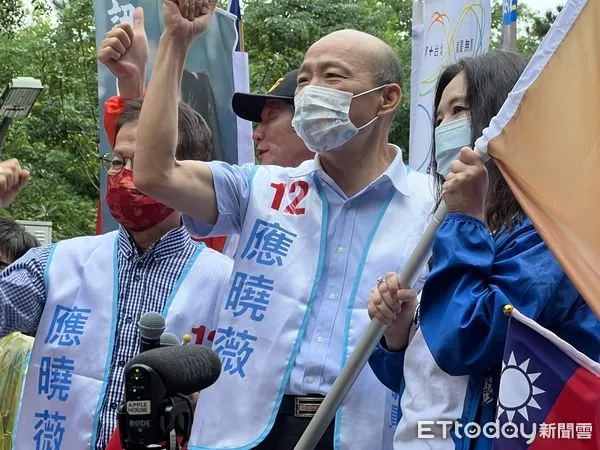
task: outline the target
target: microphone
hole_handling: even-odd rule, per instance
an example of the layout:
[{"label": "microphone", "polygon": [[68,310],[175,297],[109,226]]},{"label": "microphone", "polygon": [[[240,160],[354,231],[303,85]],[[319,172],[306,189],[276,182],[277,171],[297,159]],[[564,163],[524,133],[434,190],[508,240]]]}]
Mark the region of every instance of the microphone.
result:
[{"label": "microphone", "polygon": [[147,312],[141,316],[138,322],[138,328],[140,336],[140,353],[160,347],[160,339],[166,327],[165,321],[161,314],[154,312]]},{"label": "microphone", "polygon": [[[188,395],[206,388],[215,383],[221,373],[221,361],[214,351],[204,345],[178,345],[158,348],[139,354],[130,361],[125,368],[126,391],[129,374],[136,385],[144,379],[143,372],[153,372],[158,376],[166,394],[177,394]],[[137,372],[142,374],[140,379],[134,377]]]},{"label": "microphone", "polygon": [[169,332],[165,332],[160,338],[160,347],[175,346],[180,344],[180,342],[178,338],[175,334]]},{"label": "microphone", "polygon": [[124,374],[125,402],[119,407],[118,416],[122,447],[127,450],[133,449],[158,448],[167,441],[170,449],[180,448],[174,437],[183,436],[183,446],[189,438],[193,422],[194,408],[188,395],[209,387],[218,379],[221,371],[221,364],[217,355],[208,347],[200,345],[172,345],[146,351],[137,355],[126,365]]}]

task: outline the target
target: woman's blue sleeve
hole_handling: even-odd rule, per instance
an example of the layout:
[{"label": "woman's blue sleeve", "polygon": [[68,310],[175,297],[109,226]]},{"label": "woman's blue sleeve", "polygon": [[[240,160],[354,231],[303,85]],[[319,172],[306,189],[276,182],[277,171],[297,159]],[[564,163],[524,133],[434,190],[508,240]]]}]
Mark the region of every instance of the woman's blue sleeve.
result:
[{"label": "woman's blue sleeve", "polygon": [[404,359],[405,351],[396,352],[392,352],[386,349],[380,344],[378,344],[369,360],[369,365],[380,382],[389,389],[394,392],[399,393],[403,372]]},{"label": "woman's blue sleeve", "polygon": [[[503,306],[510,303],[523,314],[555,332],[580,350],[592,356],[598,349],[592,350],[590,346],[598,347],[599,328],[591,313],[529,220],[494,239],[482,222],[470,216],[454,213],[448,215],[438,231],[432,248],[433,266],[423,290],[420,307],[420,325],[427,344],[439,367],[451,375],[457,376],[481,372],[502,359],[507,330],[508,319],[503,312]],[[577,311],[583,323],[575,324],[573,314]],[[570,327],[563,327],[570,322]]]}]

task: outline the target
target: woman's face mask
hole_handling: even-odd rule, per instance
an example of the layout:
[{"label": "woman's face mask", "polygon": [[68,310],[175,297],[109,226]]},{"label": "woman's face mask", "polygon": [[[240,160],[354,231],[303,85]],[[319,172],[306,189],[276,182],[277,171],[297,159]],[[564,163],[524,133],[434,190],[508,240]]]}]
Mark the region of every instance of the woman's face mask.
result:
[{"label": "woman's face mask", "polygon": [[435,130],[435,156],[437,167],[437,173],[445,178],[450,171],[450,165],[453,160],[457,159],[459,152],[463,147],[472,145],[472,130],[470,117],[466,117],[439,125]]}]

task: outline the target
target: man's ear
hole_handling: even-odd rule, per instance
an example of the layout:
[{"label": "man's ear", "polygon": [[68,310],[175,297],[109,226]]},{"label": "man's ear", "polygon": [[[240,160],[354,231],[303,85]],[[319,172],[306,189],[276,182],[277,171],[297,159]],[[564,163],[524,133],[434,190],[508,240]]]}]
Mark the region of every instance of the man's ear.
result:
[{"label": "man's ear", "polygon": [[382,90],[380,110],[379,109],[378,115],[385,115],[390,114],[399,108],[403,98],[403,94],[402,90],[400,86],[396,84],[389,84]]}]

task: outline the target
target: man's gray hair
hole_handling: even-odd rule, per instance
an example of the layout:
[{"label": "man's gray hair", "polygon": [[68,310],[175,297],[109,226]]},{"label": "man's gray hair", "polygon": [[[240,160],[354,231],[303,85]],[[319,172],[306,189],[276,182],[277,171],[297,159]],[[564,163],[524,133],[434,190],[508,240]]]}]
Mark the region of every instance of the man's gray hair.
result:
[{"label": "man's gray hair", "polygon": [[392,47],[386,44],[385,45],[378,54],[374,56],[374,66],[373,81],[374,87],[390,84],[396,84],[403,88],[402,83],[402,72],[399,57]]}]

